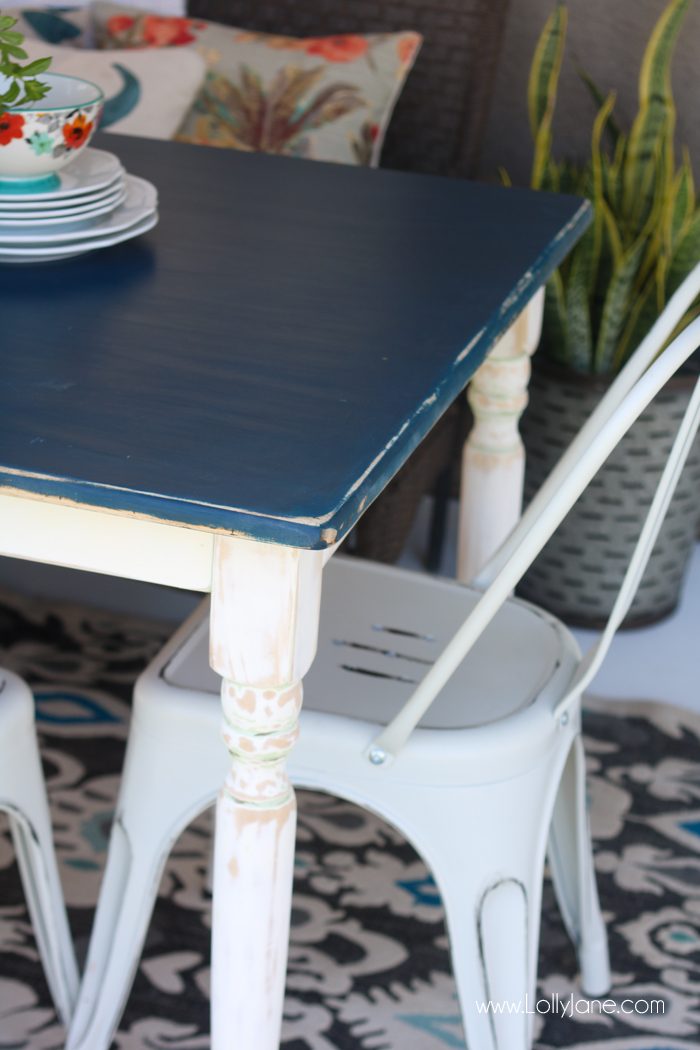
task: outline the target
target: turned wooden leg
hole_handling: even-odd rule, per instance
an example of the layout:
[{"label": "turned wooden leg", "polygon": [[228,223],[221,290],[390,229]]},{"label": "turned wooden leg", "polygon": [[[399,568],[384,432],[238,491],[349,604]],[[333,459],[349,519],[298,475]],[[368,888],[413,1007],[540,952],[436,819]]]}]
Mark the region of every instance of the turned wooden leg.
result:
[{"label": "turned wooden leg", "polygon": [[467,394],[474,418],[474,425],[464,446],[462,465],[458,554],[458,578],[463,582],[470,582],[520,519],[525,461],[525,454],[518,427],[519,421],[527,402],[527,389],[530,373],[530,358],[539,343],[545,291],[540,290],[492,350],[471,381]]},{"label": "turned wooden leg", "polygon": [[212,1014],[212,1050],[278,1050],[280,1035],[290,916],[297,802],[286,773],[286,758],[295,741],[302,700],[302,679],[314,659],[317,637],[323,554],[222,537],[216,544],[212,596],[210,665],[222,676],[223,737],[231,756],[231,768],[218,801],[214,861],[211,1006]]}]

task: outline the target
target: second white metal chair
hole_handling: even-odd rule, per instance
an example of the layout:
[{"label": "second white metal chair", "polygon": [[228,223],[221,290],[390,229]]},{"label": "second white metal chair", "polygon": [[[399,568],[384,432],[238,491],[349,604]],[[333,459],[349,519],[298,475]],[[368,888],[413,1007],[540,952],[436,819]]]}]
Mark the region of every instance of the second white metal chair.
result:
[{"label": "second white metal chair", "polygon": [[60,1019],[68,1026],[77,999],[79,976],[67,918],[53,845],[51,823],[34,720],[34,697],[24,681],[8,670],[0,669],[0,809],[8,816],[21,879],[46,979]]},{"label": "second white metal chair", "polygon": [[[580,697],[599,666],[631,602],[700,419],[700,386],[696,389],[608,625],[599,643],[582,659],[570,632],[552,617],[509,596],[516,583],[606,457],[654,395],[700,343],[700,320],[692,324],[650,365],[699,288],[700,266],[679,292],[474,588],[347,559],[333,558],[325,570],[319,655],[306,680],[301,736],[287,765],[294,784],[326,789],[376,811],[404,832],[432,867],[444,904],[469,1050],[526,1050],[532,1035],[525,1011],[490,1012],[476,1003],[519,1001],[534,993],[542,875],[548,835],[555,888],[579,956],[584,988],[590,995],[606,992],[609,980],[606,938],[595,889],[584,801],[585,788],[580,729]],[[230,761],[215,732],[220,720],[219,683],[207,663],[208,610],[201,606],[139,679],[120,798],[88,958],[87,971],[68,1044],[69,1050],[107,1050],[135,971],[167,853],[178,834],[217,794]]]}]

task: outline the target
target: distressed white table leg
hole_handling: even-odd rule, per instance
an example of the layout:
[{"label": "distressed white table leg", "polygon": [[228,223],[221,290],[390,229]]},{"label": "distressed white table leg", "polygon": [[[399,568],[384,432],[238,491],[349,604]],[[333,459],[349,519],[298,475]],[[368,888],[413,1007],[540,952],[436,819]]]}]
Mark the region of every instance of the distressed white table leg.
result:
[{"label": "distressed white table leg", "polygon": [[471,580],[498,547],[518,521],[521,513],[525,455],[517,424],[527,403],[527,389],[530,373],[530,358],[538,345],[541,329],[544,294],[543,288],[535,296],[510,328],[497,343],[470,382],[467,395],[474,417],[474,425],[465,443],[462,462],[458,551],[458,577],[463,583]]},{"label": "distressed white table leg", "polygon": [[216,541],[212,593],[210,663],[222,677],[223,736],[233,762],[217,804],[212,945],[212,1050],[277,1050],[279,1045],[290,916],[296,815],[296,801],[285,770],[285,760],[295,740],[302,699],[302,678],[309,668],[316,650],[323,553],[297,550],[232,538],[221,538]]}]

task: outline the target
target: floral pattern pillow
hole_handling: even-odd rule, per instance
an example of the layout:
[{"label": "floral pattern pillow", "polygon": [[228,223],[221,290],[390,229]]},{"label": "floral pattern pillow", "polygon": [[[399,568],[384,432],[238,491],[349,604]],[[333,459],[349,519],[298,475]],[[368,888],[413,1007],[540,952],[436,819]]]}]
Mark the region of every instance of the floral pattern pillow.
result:
[{"label": "floral pattern pillow", "polygon": [[204,58],[208,69],[205,83],[176,137],[194,143],[306,157],[321,160],[368,165],[377,163],[393,108],[422,42],[418,33],[408,32],[299,39],[256,33],[193,18],[161,16],[99,1],[93,8],[98,46],[126,48],[181,47],[197,50]]}]

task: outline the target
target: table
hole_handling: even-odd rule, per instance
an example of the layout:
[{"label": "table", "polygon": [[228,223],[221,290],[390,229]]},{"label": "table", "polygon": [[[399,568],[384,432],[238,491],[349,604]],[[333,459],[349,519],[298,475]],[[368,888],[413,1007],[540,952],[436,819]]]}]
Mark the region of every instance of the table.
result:
[{"label": "table", "polygon": [[473,464],[469,512],[476,521],[485,508],[479,495],[496,480],[506,511],[490,521],[496,530],[510,527],[522,459],[516,431],[527,379],[527,354],[537,341],[538,309],[521,312],[590,221],[590,207],[579,200],[470,183],[111,136],[98,144],[117,151],[128,169],[153,181],[161,193],[161,223],[141,240],[58,264],[2,269],[2,411],[0,417],[0,553],[211,592],[211,665],[223,678],[224,738],[233,762],[217,808],[212,965],[212,1048],[267,1050],[278,1045],[292,881],[295,800],[284,771],[302,701],[302,681],[315,655],[323,563],[482,363],[495,342],[517,321],[482,368],[474,399],[479,423],[465,459]]}]

